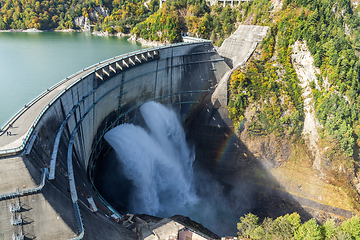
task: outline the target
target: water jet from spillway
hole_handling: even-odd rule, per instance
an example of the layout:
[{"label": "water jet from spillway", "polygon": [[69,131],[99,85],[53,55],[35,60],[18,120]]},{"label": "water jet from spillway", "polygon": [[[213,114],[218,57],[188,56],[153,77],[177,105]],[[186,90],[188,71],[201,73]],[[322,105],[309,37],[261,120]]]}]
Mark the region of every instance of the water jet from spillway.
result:
[{"label": "water jet from spillway", "polygon": [[138,213],[143,213],[160,217],[170,217],[177,214],[187,216],[203,225],[220,236],[236,235],[236,223],[240,215],[244,213],[245,206],[249,206],[249,188],[240,186],[236,189],[230,189],[217,180],[205,169],[195,162],[195,149],[187,144],[185,134],[177,114],[159,103],[150,102],[143,105],[140,109],[142,118],[135,121],[137,125],[130,123],[120,125],[107,133],[105,137],[116,153],[112,151],[98,164],[98,186],[102,195],[116,208],[121,212]]},{"label": "water jet from spillway", "polygon": [[159,103],[150,102],[143,105],[140,110],[146,124],[145,128],[131,124],[122,124],[107,133],[105,138],[115,150],[120,161],[124,168],[124,175],[133,182],[134,188],[131,193],[129,210],[134,212],[160,216],[178,214],[184,212],[186,208],[194,204],[198,201],[194,188],[193,179],[193,170],[192,165],[195,159],[194,151],[190,150],[186,142],[184,131],[175,113]]}]

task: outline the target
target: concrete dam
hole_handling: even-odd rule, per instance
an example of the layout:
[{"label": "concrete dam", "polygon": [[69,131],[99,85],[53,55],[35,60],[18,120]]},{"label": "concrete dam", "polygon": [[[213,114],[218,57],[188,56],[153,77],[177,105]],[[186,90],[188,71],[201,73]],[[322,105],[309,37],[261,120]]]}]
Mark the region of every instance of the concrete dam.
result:
[{"label": "concrete dam", "polygon": [[[192,118],[196,113],[197,109],[220,81],[222,76],[230,69],[208,40],[198,42],[177,44],[134,52],[101,62],[81,71],[50,88],[19,111],[2,129],[0,140],[0,170],[1,174],[0,217],[0,239],[20,239],[22,235],[29,239],[136,239],[136,234],[116,222],[121,215],[98,195],[93,187],[91,175],[94,162],[104,145],[103,135],[110,129],[123,122],[132,122],[136,114],[136,109],[146,102],[153,100],[177,108],[183,121]],[[11,136],[6,135],[8,131],[12,132]]]},{"label": "concrete dam", "polygon": [[[243,143],[237,139],[227,112],[227,82],[233,70],[248,60],[267,31],[268,27],[252,26],[241,26],[217,51],[209,40],[201,40],[146,49],[115,57],[95,64],[78,72],[46,90],[40,95],[21,109],[0,130],[0,239],[144,239],[142,234],[136,233],[128,228],[130,222],[119,208],[117,200],[107,195],[106,189],[100,189],[96,183],[97,176],[105,175],[104,160],[112,150],[108,143],[104,140],[104,135],[110,130],[123,123],[137,123],[139,116],[139,108],[150,101],[155,101],[176,110],[187,133],[187,139],[195,146],[196,152],[195,167],[208,171],[214,181],[204,178],[195,179],[207,185],[210,198],[216,199],[215,203],[219,205],[224,204],[232,211],[232,216],[224,215],[224,219],[231,219],[231,224],[225,223],[236,235],[236,222],[241,215],[252,212],[262,217],[274,217],[297,211],[305,221],[312,217],[302,206],[306,206],[316,209],[323,209],[335,215],[352,214],[335,207],[328,206],[278,190],[257,185],[251,177],[254,164],[261,165]],[[204,217],[215,221],[215,227],[223,228],[222,219],[216,219],[215,215],[209,214]],[[119,182],[107,182],[109,188],[117,188]],[[269,175],[264,177],[270,181],[277,182]],[[217,199],[217,195],[225,195]],[[150,233],[150,225],[146,230]]]},{"label": "concrete dam", "polygon": [[[140,236],[127,227],[126,220],[116,201],[96,184],[97,176],[106,175],[104,169],[104,157],[113,150],[104,139],[105,133],[123,123],[137,123],[139,116],[139,107],[150,101],[155,101],[171,108],[177,112],[186,131],[187,140],[196,147],[196,167],[207,170],[215,182],[202,179],[195,179],[209,186],[210,197],[216,198],[215,190],[226,197],[218,198],[216,204],[221,205],[225,199],[234,216],[224,216],[235,223],[241,215],[251,211],[256,214],[266,216],[272,213],[279,215],[297,210],[306,219],[311,217],[303,211],[299,203],[302,199],[295,199],[281,192],[274,194],[274,190],[270,190],[252,183],[250,178],[236,182],[232,181],[234,173],[251,172],[251,152],[237,139],[227,112],[227,82],[233,70],[247,61],[267,32],[268,27],[252,26],[241,26],[217,51],[209,40],[200,40],[141,50],[112,58],[83,69],[46,90],[39,96],[19,110],[0,130],[0,239],[136,239]],[[236,223],[232,227],[226,221],[224,225],[216,223],[221,230],[225,225],[236,234]],[[109,188],[116,188],[119,182],[108,182]],[[216,218],[210,211],[207,219]]]}]

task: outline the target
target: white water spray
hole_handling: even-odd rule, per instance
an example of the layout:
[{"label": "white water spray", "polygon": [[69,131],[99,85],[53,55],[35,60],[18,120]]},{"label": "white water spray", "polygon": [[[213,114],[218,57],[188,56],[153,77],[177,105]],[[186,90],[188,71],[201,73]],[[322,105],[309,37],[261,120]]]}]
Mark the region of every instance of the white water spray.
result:
[{"label": "white water spray", "polygon": [[175,113],[159,103],[154,102],[150,102],[143,105],[140,110],[147,126],[146,130],[142,127],[131,124],[122,124],[105,134],[105,139],[115,150],[121,163],[124,167],[124,173],[128,179],[132,181],[135,188],[131,193],[129,210],[134,212],[160,216],[170,216],[176,214],[181,214],[188,207],[192,206],[198,202],[198,198],[196,195],[193,184],[193,169],[192,165],[195,159],[194,151],[190,151],[186,142],[184,131]]}]

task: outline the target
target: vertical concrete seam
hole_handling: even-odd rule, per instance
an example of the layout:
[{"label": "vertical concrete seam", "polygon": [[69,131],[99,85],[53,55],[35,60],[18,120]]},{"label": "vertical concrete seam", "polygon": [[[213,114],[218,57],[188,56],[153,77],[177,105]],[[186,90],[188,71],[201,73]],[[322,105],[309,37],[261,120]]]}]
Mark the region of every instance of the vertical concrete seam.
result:
[{"label": "vertical concrete seam", "polygon": [[[173,70],[173,48],[174,50],[173,46],[171,49],[171,53],[170,68],[170,90],[172,93],[173,84],[173,80],[172,76]],[[173,98],[171,98],[171,103],[170,101],[171,105],[173,102]]]},{"label": "vertical concrete seam", "polygon": [[159,61],[156,61],[156,66],[155,77],[155,81],[154,94],[154,98],[156,98],[157,90],[157,83],[158,73],[157,75],[158,71],[158,65]]}]

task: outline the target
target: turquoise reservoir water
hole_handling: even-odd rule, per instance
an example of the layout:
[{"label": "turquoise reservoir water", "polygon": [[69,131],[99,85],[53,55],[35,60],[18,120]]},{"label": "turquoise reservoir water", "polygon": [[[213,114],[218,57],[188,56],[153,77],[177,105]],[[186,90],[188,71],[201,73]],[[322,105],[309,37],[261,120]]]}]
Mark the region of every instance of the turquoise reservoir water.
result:
[{"label": "turquoise reservoir water", "polygon": [[53,85],[65,78],[82,69],[101,61],[118,55],[137,50],[143,48],[138,44],[128,42],[125,38],[95,36],[87,33],[40,32],[40,33],[0,32],[0,127],[13,115],[27,103]]}]

